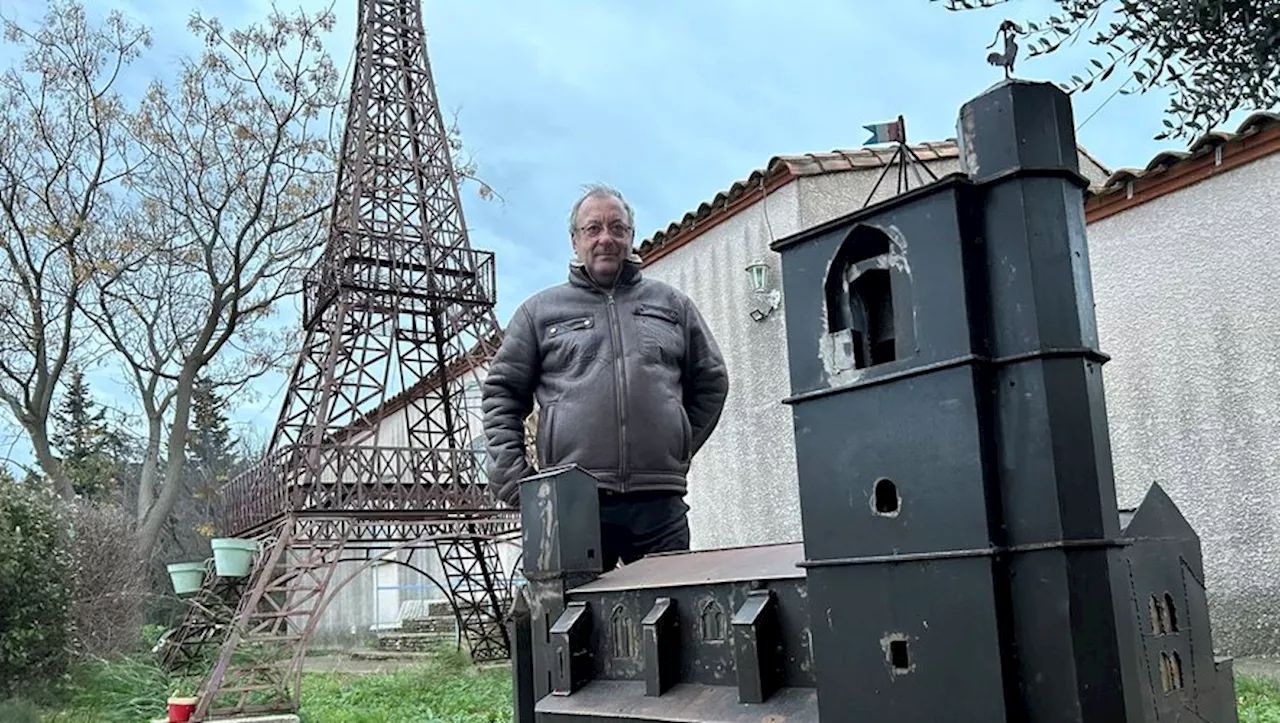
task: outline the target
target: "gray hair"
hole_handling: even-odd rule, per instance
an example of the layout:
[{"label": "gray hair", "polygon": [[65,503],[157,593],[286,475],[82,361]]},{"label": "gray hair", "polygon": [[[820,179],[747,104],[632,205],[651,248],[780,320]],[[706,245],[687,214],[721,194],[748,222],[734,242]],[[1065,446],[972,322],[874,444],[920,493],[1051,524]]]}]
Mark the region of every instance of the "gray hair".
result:
[{"label": "gray hair", "polygon": [[583,202],[592,197],[611,197],[617,199],[622,205],[627,217],[627,223],[634,228],[635,224],[633,210],[620,191],[610,186],[600,183],[583,185],[583,193],[573,205],[571,209],[568,221],[570,236],[574,235],[577,229],[577,215]]}]

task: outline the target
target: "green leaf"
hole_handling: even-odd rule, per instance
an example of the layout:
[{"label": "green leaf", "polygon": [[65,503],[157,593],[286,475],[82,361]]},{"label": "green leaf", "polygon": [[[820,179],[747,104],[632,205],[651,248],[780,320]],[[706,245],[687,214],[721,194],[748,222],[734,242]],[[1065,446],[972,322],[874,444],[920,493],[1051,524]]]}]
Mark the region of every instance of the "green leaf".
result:
[{"label": "green leaf", "polygon": [[[1216,125],[1237,109],[1273,109],[1280,106],[1280,81],[1270,60],[1276,56],[1277,45],[1273,24],[1259,22],[1258,3],[1247,0],[1224,0],[1218,4],[1180,0],[1057,0],[1052,13],[1023,23],[1035,36],[1028,43],[1031,58],[1055,52],[1074,35],[1092,30],[1089,45],[1102,48],[1109,60],[1087,57],[1080,62],[1080,72],[1054,80],[1068,93],[1073,87],[1085,91],[1109,79],[1121,61],[1133,74],[1116,91],[1130,96],[1161,87],[1177,97],[1167,113],[1170,125],[1159,123],[1166,131],[1161,137],[1177,137]],[[977,5],[989,6],[997,0],[988,0]],[[1099,20],[1104,9],[1109,11],[1109,17]],[[1137,88],[1129,88],[1129,81],[1137,81]]]}]

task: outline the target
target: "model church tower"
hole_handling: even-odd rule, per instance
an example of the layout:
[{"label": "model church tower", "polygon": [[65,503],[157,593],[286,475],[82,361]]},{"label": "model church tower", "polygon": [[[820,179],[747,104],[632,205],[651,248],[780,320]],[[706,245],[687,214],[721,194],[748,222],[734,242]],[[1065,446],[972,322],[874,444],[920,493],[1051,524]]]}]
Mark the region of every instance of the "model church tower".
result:
[{"label": "model church tower", "polygon": [[776,242],[783,279],[795,438],[804,541],[800,543],[656,555],[601,576],[595,482],[578,468],[548,470],[524,483],[522,497],[527,587],[513,614],[518,721],[724,721],[1129,723],[1178,720],[1235,721],[1230,660],[1213,658],[1198,541],[1167,496],[1155,486],[1137,512],[1117,510],[1095,320],[1073,122],[1068,97],[1051,84],[1005,81],[963,106],[957,127],[964,171]]}]

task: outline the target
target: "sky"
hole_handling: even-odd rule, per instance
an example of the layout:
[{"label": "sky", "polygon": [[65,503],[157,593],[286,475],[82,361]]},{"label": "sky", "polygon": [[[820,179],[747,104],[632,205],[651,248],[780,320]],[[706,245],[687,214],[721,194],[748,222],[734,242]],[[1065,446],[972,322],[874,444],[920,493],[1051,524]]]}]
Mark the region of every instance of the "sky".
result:
[{"label": "sky", "polygon": [[[472,246],[496,253],[500,322],[529,294],[564,279],[570,254],[566,216],[583,183],[605,182],[620,188],[636,209],[637,243],[764,164],[773,156],[859,147],[870,135],[862,126],[905,116],[909,142],[954,138],[958,107],[1003,77],[984,61],[1002,19],[1043,20],[1058,4],[1041,0],[1018,0],[990,9],[955,13],[929,0],[424,0],[428,48],[442,108],[457,113],[465,146],[478,165],[478,175],[505,200],[482,200],[470,186],[462,198]],[[1166,95],[1116,95],[1114,80],[1073,98],[1080,143],[1107,167],[1144,166],[1155,153],[1184,144],[1152,140],[1160,128]],[[170,73],[176,59],[200,49],[185,27],[189,12],[215,13],[228,26],[264,19],[272,3],[261,0],[142,0],[88,0],[91,17],[115,8],[152,28],[155,44],[124,80],[124,88],[140,91],[152,76]],[[1023,47],[1015,73],[1024,79],[1064,81],[1083,70],[1094,50],[1084,42],[1044,58],[1027,58]],[[333,7],[339,21],[327,44],[340,70],[350,67],[357,0],[277,0],[280,9]],[[270,375],[257,384],[257,395],[240,400],[234,419],[241,430],[271,428],[282,400],[284,375]],[[32,20],[45,10],[41,0],[0,0],[0,15]],[[109,377],[102,371],[96,391],[111,397]],[[13,63],[12,52],[0,51],[0,65]]]}]

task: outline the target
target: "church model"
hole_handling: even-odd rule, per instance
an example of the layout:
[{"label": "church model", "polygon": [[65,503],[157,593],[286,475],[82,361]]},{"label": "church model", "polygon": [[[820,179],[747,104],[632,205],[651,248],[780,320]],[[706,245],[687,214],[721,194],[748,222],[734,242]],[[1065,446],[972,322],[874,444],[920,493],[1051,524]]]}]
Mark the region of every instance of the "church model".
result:
[{"label": "church model", "polygon": [[1140,721],[1236,722],[1231,660],[1214,656],[1198,538],[1163,491],[1154,485],[1136,510],[1117,510],[1089,267],[1073,120],[1068,97],[1054,85],[1011,80],[1000,83],[962,107],[957,124],[963,171],[774,243],[782,267],[794,425],[804,540],[798,543],[656,555],[601,575],[596,482],[577,467],[545,470],[521,485],[526,586],[518,594],[510,616],[517,723],[719,722],[786,723],[1136,723]]}]

